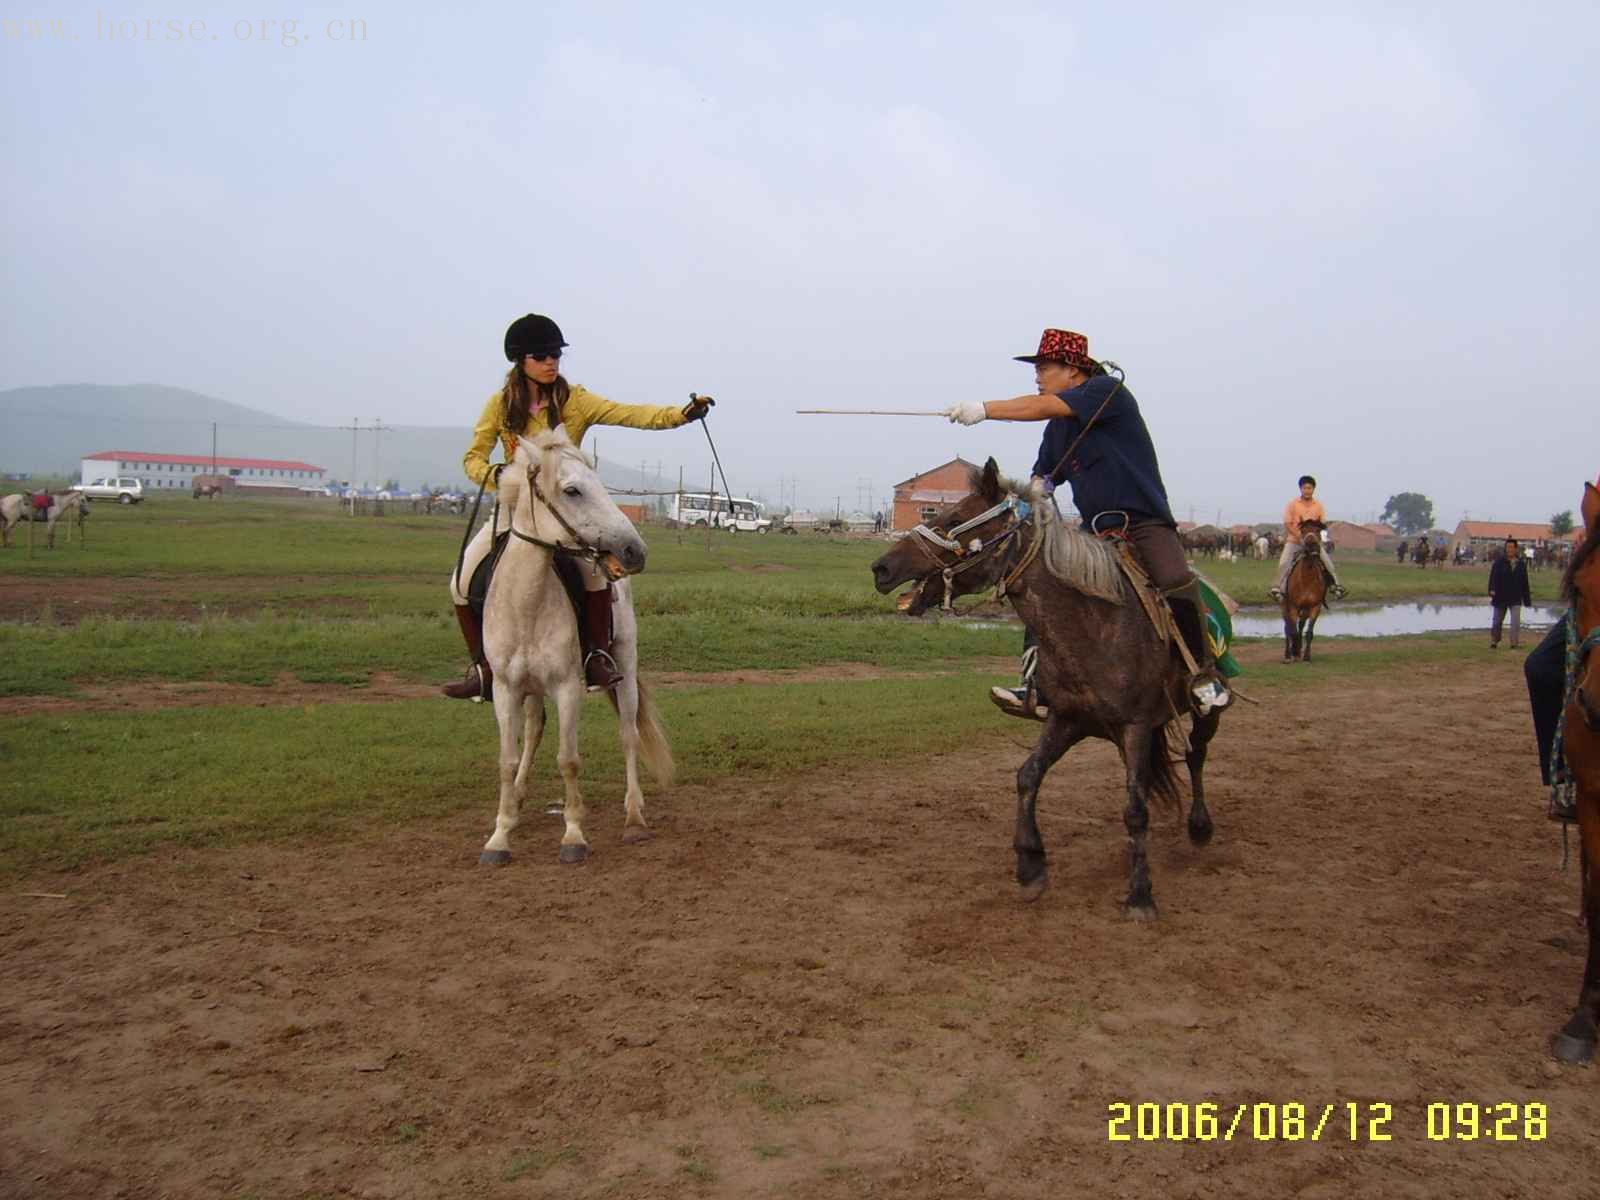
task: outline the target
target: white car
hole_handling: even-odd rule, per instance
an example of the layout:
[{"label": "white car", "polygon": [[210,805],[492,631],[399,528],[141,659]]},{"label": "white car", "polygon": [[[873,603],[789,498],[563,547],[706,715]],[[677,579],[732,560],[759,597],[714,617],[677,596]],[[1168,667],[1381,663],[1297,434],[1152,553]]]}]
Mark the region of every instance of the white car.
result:
[{"label": "white car", "polygon": [[123,504],[137,503],[145,499],[141,480],[135,477],[106,477],[97,479],[85,484],[73,485],[69,490],[83,493],[86,500],[103,499],[114,499]]}]

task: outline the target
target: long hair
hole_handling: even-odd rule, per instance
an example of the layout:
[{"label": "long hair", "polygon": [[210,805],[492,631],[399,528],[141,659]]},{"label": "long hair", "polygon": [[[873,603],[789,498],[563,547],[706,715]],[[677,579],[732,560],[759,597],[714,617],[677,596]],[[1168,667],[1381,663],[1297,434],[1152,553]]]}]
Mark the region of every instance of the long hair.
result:
[{"label": "long hair", "polygon": [[564,406],[570,394],[570,385],[559,373],[553,384],[532,384],[525,374],[520,361],[512,365],[506,376],[503,388],[507,428],[518,434],[526,433],[536,397],[547,405],[551,412],[551,429],[564,421]]}]

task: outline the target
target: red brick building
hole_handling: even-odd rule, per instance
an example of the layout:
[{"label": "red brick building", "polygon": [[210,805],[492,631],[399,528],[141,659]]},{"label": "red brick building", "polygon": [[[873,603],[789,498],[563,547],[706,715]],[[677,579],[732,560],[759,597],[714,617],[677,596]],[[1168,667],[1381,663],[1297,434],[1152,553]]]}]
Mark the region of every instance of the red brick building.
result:
[{"label": "red brick building", "polygon": [[1328,523],[1329,536],[1338,551],[1355,550],[1373,551],[1377,549],[1380,535],[1370,526],[1339,520],[1333,520]]},{"label": "red brick building", "polygon": [[893,531],[909,530],[931,518],[944,506],[962,498],[972,492],[972,473],[981,469],[976,465],[959,457],[895,485],[892,525]]}]

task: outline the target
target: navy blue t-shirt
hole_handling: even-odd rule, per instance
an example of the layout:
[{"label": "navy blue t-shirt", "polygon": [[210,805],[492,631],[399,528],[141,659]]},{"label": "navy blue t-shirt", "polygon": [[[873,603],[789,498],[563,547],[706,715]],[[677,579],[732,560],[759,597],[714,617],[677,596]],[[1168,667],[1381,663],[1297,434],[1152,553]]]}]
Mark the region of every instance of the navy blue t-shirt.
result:
[{"label": "navy blue t-shirt", "polygon": [[1154,520],[1175,526],[1151,438],[1133,394],[1113,377],[1102,374],[1058,396],[1073,409],[1073,417],[1054,418],[1047,422],[1033,474],[1047,477],[1110,394],[1110,401],[1054,478],[1054,483],[1070,482],[1074,504],[1086,524],[1099,512],[1126,511],[1134,522]]}]

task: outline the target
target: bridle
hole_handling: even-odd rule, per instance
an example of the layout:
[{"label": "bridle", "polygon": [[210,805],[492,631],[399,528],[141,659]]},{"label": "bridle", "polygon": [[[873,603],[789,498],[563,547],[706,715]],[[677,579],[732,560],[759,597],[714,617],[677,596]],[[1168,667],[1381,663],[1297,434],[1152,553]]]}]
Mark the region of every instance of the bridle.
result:
[{"label": "bridle", "polygon": [[[954,613],[952,583],[957,575],[962,574],[983,562],[998,549],[1017,536],[1021,528],[1021,522],[1015,518],[1015,501],[1011,496],[943,534],[922,523],[914,527],[908,535],[916,547],[923,552],[943,578],[944,595],[941,607],[947,613]],[[1003,514],[1012,515],[1004,529],[987,541],[976,538],[964,546],[960,540],[962,535],[977,529]],[[919,577],[919,586],[935,573],[931,572]],[[953,555],[952,561],[941,558],[941,552]]]},{"label": "bridle", "polygon": [[549,541],[527,534],[516,528],[514,510],[509,523],[509,533],[522,540],[558,554],[587,559],[597,563],[607,552],[600,550],[589,543],[579,534],[556,506],[543,492],[538,483],[540,466],[537,462],[528,466],[527,479],[532,493],[576,545]]}]

